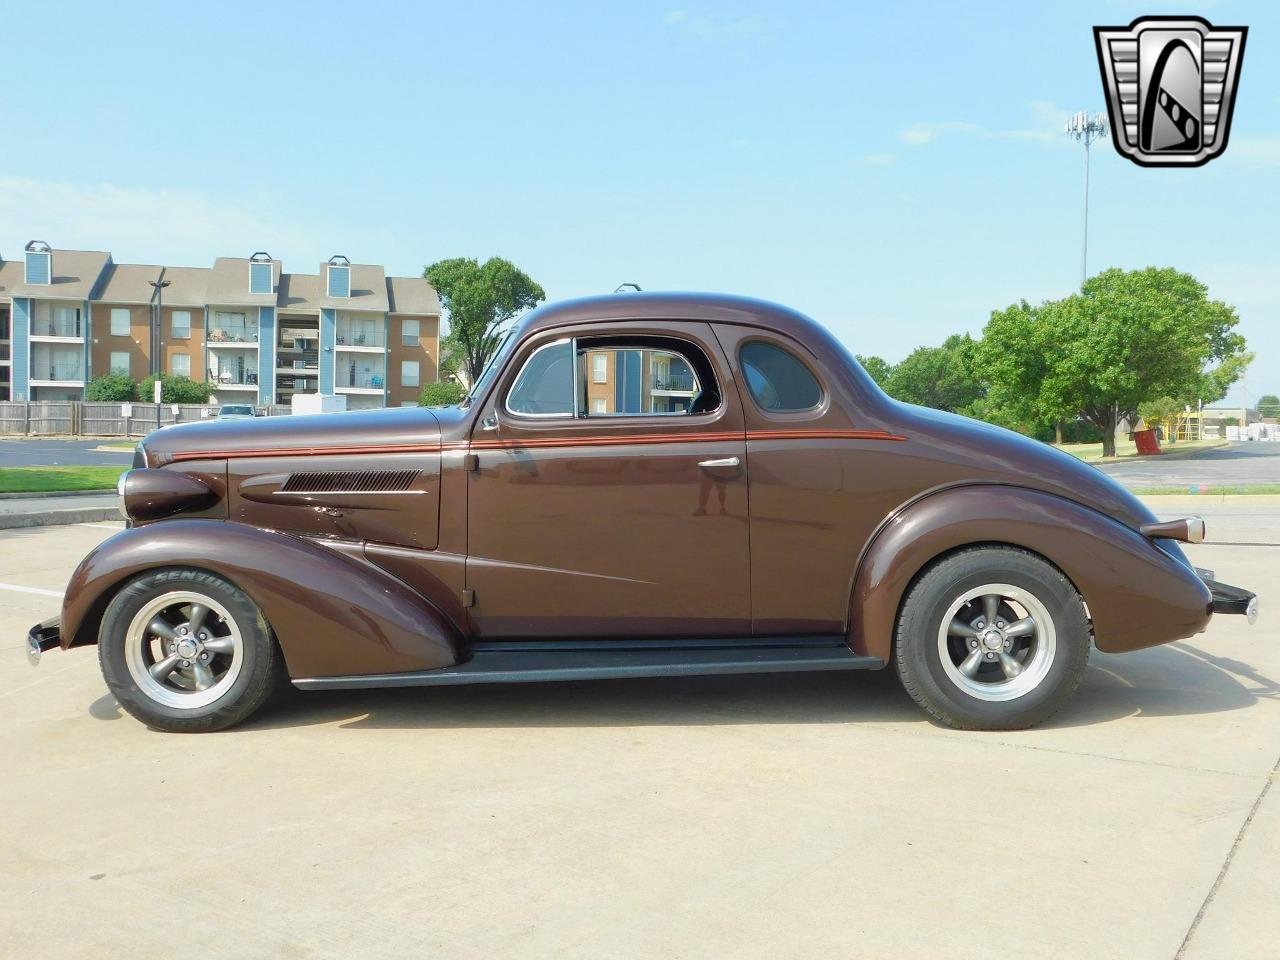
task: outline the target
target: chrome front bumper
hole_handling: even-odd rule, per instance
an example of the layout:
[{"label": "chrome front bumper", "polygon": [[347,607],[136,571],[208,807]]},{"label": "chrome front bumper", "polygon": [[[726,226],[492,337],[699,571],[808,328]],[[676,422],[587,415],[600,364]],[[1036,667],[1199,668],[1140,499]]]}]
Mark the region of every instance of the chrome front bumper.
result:
[{"label": "chrome front bumper", "polygon": [[53,617],[34,626],[29,630],[27,640],[27,657],[32,666],[38,666],[43,652],[61,646],[60,625],[60,617]]}]

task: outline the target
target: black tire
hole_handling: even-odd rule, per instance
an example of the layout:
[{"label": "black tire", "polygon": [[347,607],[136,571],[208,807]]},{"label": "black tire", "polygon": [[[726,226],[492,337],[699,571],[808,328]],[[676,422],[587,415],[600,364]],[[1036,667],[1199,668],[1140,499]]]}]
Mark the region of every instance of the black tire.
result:
[{"label": "black tire", "polygon": [[[283,659],[269,627],[260,610],[240,589],[221,577],[203,570],[184,568],[154,569],[129,581],[115,594],[105,611],[99,631],[99,660],[106,683],[121,706],[130,714],[153,729],[171,732],[207,732],[228,728],[252,715],[281,683],[285,674]],[[158,700],[132,674],[126,652],[131,624],[141,611],[176,591],[208,599],[226,611],[239,635],[240,659],[236,673],[213,702],[192,707],[171,705]],[[223,617],[210,613],[214,626],[230,632]],[[220,662],[213,654],[213,664]]]},{"label": "black tire", "polygon": [[[949,555],[927,568],[911,587],[900,610],[895,639],[895,665],[906,691],[936,720],[955,729],[1010,730],[1028,728],[1049,718],[1066,702],[1081,681],[1091,646],[1091,630],[1082,599],[1060,570],[1028,551],[1005,547],[973,547]],[[1001,669],[999,648],[989,655],[995,662],[982,663],[987,655],[984,636],[998,643],[997,635],[939,637],[943,619],[954,604],[970,592],[990,584],[1008,584],[1039,602],[1038,617],[1051,620],[1053,651],[1032,670],[1024,667],[1029,683],[1033,677],[1036,684],[1024,692],[1007,691],[1011,699],[990,700],[969,691],[979,686],[989,697],[1011,678]],[[1029,640],[1008,640],[1013,657],[1033,657],[1031,645],[1050,630],[1039,627]],[[951,619],[983,625],[980,597]],[[974,655],[978,673],[968,681],[961,675],[967,652]],[[944,642],[952,663],[943,664]],[[979,620],[964,620],[977,609]],[[1004,605],[999,610],[1017,610]]]}]

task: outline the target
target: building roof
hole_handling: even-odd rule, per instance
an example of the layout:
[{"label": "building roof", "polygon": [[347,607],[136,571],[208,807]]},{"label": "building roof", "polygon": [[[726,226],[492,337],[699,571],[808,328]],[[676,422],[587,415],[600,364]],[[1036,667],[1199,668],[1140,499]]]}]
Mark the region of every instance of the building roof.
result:
[{"label": "building roof", "polygon": [[295,274],[283,274],[280,280],[277,299],[277,309],[281,312],[296,312],[309,313],[319,310],[320,288],[320,279],[318,275]]},{"label": "building roof", "polygon": [[424,278],[413,278],[388,277],[386,281],[389,305],[389,312],[398,314],[439,316],[442,308],[436,289]]},{"label": "building roof", "polygon": [[111,260],[110,253],[99,251],[53,250],[51,265],[52,271],[51,284],[25,284],[25,257],[3,263],[1,294],[11,297],[33,297],[43,299],[59,299],[82,300],[90,299]]},{"label": "building roof", "polygon": [[103,285],[95,298],[101,301],[126,304],[148,304],[154,299],[154,291],[149,282],[159,279],[164,268],[157,265],[113,264],[106,269]]},{"label": "building roof", "polygon": [[281,277],[276,304],[281,312],[313,313],[323,309],[355,310],[385,313],[389,310],[385,273],[382,266],[351,264],[351,296],[334,298],[327,295],[326,274],[327,263],[321,265],[319,274],[285,274]]},{"label": "building roof", "polygon": [[208,268],[192,267],[165,267],[164,279],[170,282],[170,286],[164,290],[163,299],[165,305],[184,306],[203,306],[208,303],[207,292],[212,271]]},{"label": "building roof", "polygon": [[273,291],[267,294],[250,294],[250,258],[221,258],[216,259],[208,279],[206,298],[209,305],[275,306],[277,297],[276,289],[281,279],[281,263],[277,260],[271,260],[273,268]]}]

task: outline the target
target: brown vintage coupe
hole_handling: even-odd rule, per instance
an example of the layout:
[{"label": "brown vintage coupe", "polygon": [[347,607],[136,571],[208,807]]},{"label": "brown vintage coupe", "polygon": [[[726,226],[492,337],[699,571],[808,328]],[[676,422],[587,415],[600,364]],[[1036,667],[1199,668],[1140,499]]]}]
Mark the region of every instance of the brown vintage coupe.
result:
[{"label": "brown vintage coupe", "polygon": [[898,403],[885,395],[825,329],[789,308],[739,297],[645,293],[586,299],[542,307],[518,323],[461,406],[200,423],[166,428],[145,438],[118,490],[130,527],[96,547],[73,574],[60,617],[31,629],[29,652],[96,644],[106,682],[123,707],[152,727],[184,732],[223,728],[249,717],[286,673],[298,689],[316,689],[895,667],[910,694],[937,720],[964,728],[1018,728],[1041,721],[1064,703],[1080,680],[1090,649],[1129,651],[1197,634],[1216,612],[1256,614],[1256,598],[1193,568],[1175,541],[1200,541],[1205,527],[1197,518],[1159,523],[1146,507],[1100,472],[1048,446],[987,424]]}]

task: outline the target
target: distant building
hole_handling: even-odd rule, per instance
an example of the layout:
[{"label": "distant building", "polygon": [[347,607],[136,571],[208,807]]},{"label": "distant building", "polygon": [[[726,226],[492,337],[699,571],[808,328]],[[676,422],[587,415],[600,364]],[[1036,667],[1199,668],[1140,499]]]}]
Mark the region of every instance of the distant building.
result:
[{"label": "distant building", "polygon": [[284,274],[281,263],[262,252],[246,258],[217,258],[211,267],[176,267],[115,263],[108,252],[56,250],[39,241],[30,242],[21,260],[0,260],[0,399],[31,400],[81,399],[88,381],[115,372],[140,380],[154,373],[180,374],[215,384],[217,401],[286,404],[295,392],[346,395],[348,409],[416,404],[422,385],[437,380],[440,330],[440,299],[425,279],[387,277],[382,266],[352,263],[335,255],[312,274]]}]

